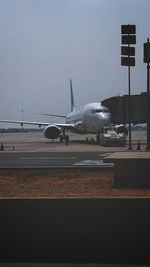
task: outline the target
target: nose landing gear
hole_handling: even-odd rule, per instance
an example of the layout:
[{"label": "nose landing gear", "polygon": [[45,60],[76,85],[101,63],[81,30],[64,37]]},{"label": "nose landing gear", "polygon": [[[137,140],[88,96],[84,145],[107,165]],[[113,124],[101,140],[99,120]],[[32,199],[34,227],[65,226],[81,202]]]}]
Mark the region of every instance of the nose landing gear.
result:
[{"label": "nose landing gear", "polygon": [[96,135],[96,143],[99,144],[100,144],[100,135],[99,131]]}]

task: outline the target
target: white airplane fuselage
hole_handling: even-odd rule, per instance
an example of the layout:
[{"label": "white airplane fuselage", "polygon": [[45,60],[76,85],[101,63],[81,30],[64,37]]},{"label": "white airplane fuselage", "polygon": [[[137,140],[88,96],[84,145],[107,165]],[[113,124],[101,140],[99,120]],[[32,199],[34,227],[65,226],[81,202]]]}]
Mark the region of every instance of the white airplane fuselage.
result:
[{"label": "white airplane fuselage", "polygon": [[103,127],[110,124],[111,115],[110,114],[109,110],[100,103],[91,103],[83,106],[79,109],[77,110],[75,109],[66,116],[66,123],[70,124],[72,123],[74,124],[74,128],[73,131],[75,132],[84,134],[89,133],[96,133],[101,132]]}]

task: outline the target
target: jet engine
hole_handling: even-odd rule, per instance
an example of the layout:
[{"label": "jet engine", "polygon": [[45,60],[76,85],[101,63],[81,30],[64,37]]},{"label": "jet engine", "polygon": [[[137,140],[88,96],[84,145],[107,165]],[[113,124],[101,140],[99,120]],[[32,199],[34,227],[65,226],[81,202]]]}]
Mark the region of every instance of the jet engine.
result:
[{"label": "jet engine", "polygon": [[125,134],[127,137],[128,133],[128,129],[125,125],[121,124],[119,125],[115,125],[115,130],[118,134],[121,133]]},{"label": "jet engine", "polygon": [[51,125],[47,126],[44,130],[44,136],[49,139],[56,139],[60,137],[60,130],[58,126],[54,125]]}]

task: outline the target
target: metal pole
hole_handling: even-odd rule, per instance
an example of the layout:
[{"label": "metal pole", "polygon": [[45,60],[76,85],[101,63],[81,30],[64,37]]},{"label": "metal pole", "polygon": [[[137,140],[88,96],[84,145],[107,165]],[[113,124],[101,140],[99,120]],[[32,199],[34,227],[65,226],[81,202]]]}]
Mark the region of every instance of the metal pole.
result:
[{"label": "metal pole", "polygon": [[[128,66],[128,113],[129,127],[129,146],[128,150],[132,150],[131,133],[131,88],[130,83],[131,85],[130,76],[130,66]],[[129,47],[130,47],[129,43],[128,46]],[[128,56],[129,58],[130,60],[130,56]]]},{"label": "metal pole", "polygon": [[22,122],[23,120],[23,115],[24,109],[23,108],[21,109],[22,115]]},{"label": "metal pole", "polygon": [[[150,150],[150,85],[149,80],[150,82],[149,75],[149,71],[150,67],[149,58],[150,54],[149,56],[149,45],[148,48],[148,56],[147,71],[147,109],[148,107],[147,114],[147,145],[146,150]],[[149,43],[149,38],[147,38],[147,43]]]},{"label": "metal pole", "polygon": [[[24,109],[23,108],[21,109],[22,115],[22,123],[23,121],[23,115]],[[22,127],[23,129],[23,124]]]}]

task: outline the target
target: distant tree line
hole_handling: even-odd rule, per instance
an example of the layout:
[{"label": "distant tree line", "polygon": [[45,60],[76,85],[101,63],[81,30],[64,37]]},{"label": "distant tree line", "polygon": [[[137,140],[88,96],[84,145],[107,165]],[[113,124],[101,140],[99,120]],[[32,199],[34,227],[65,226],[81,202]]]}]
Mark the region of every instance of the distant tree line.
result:
[{"label": "distant tree line", "polygon": [[[20,132],[18,133],[23,132],[41,132],[44,130],[41,128],[0,128],[0,133],[16,133]],[[146,130],[147,127],[146,124],[144,125],[134,125],[132,126],[132,130],[143,131],[141,130]]]},{"label": "distant tree line", "polygon": [[38,129],[32,128],[0,128],[0,133],[11,133],[26,132],[41,132],[44,130],[40,128],[41,129],[37,128]]}]

